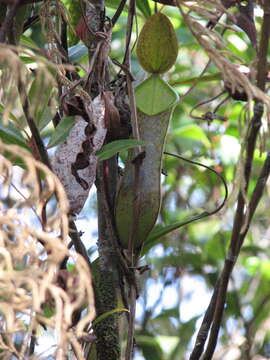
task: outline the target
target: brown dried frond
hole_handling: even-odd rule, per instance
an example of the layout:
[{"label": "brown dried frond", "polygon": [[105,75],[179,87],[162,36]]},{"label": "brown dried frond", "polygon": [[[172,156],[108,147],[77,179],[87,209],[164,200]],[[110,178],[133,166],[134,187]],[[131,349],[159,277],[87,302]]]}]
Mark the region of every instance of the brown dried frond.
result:
[{"label": "brown dried frond", "polygon": [[[215,30],[211,30],[204,26],[187,12],[184,12],[180,4],[179,0],[177,0],[181,14],[183,15],[185,21],[194,37],[196,38],[198,42],[207,53],[212,62],[215,64],[222,74],[224,82],[231,88],[232,93],[239,91],[244,91],[247,95],[249,102],[255,99],[259,100],[266,105],[268,114],[270,111],[270,98],[256,86],[252,84],[248,77],[239,70],[235,63],[231,62],[229,55],[235,59],[235,54],[231,53],[230,55],[228,51],[224,52],[226,45],[222,40],[219,34]],[[221,6],[219,1],[216,1],[217,6]],[[192,4],[191,8],[198,10],[198,6],[195,9]],[[201,10],[206,11],[203,7]],[[205,1],[201,2],[205,4]]]},{"label": "brown dried frond", "polygon": [[[7,145],[0,142],[0,187],[1,191],[0,210],[0,344],[1,358],[10,358],[12,354],[22,359],[29,350],[31,332],[36,330],[40,325],[52,328],[56,331],[56,359],[64,359],[71,345],[75,350],[78,358],[83,359],[81,346],[79,340],[84,335],[87,326],[93,319],[95,315],[91,277],[88,265],[80,255],[70,255],[67,247],[68,225],[68,204],[64,190],[59,180],[46,166],[35,160],[29,152],[17,146]],[[61,263],[67,255],[73,259],[74,267],[73,271],[59,270]],[[23,347],[15,346],[14,336],[19,333],[23,336]],[[14,159],[20,159],[23,168],[19,169],[13,166]],[[85,315],[74,321],[75,312],[80,312],[84,308]],[[50,207],[54,210],[46,211]]]}]

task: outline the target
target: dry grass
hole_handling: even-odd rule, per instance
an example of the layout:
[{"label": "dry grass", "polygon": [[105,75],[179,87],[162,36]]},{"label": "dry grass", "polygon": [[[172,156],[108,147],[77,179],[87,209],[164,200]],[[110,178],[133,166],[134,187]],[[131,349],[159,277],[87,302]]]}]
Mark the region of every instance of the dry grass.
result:
[{"label": "dry grass", "polygon": [[[72,256],[67,249],[68,223],[68,204],[63,188],[56,176],[44,165],[33,159],[30,153],[19,147],[0,143],[0,173],[1,177],[0,228],[0,315],[1,325],[0,346],[1,358],[10,358],[12,353],[19,359],[24,359],[28,353],[32,334],[37,331],[40,325],[55,330],[57,345],[55,355],[57,359],[64,359],[71,346],[79,359],[83,359],[83,354],[79,339],[86,335],[85,331],[95,316],[93,293],[89,269],[83,258],[78,255]],[[74,267],[73,271],[59,270],[62,261],[68,254],[73,259]],[[14,342],[14,335],[19,333],[23,336],[22,346],[17,346]],[[22,161],[24,169],[19,171],[13,165],[14,159]],[[76,311],[85,308],[84,315],[79,321],[74,319]],[[9,158],[5,157],[8,152]]]}]

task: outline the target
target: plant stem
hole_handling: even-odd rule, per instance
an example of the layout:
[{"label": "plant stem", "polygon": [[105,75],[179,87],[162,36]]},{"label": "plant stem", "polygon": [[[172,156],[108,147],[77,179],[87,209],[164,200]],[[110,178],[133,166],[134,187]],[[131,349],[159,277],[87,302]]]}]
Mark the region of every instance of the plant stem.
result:
[{"label": "plant stem", "polygon": [[[270,154],[268,153],[249,204],[247,211],[245,213],[246,202],[246,198],[251,172],[256,142],[261,124],[261,120],[263,113],[263,103],[256,101],[254,107],[254,112],[247,138],[246,153],[244,165],[244,187],[239,193],[230,244],[222,272],[215,287],[210,304],[198,334],[196,343],[189,360],[199,360],[203,351],[205,343],[207,339],[211,324],[212,323],[208,344],[202,359],[205,360],[211,360],[217,344],[218,335],[223,315],[228,285],[230,277],[232,271],[249,228],[250,223],[260,200],[268,177],[270,172]],[[267,67],[267,57],[270,34],[270,3],[265,6],[261,35],[258,64],[257,86],[263,91],[265,90]],[[244,230],[241,230],[245,223]]]},{"label": "plant stem", "polygon": [[[117,308],[117,294],[116,290],[118,283],[117,254],[116,256],[112,241],[111,220],[111,213],[108,207],[106,192],[106,181],[109,181],[111,189],[116,185],[116,178],[114,175],[113,168],[117,171],[117,164],[115,159],[110,165],[110,178],[105,179],[102,163],[98,164],[97,179],[96,183],[97,189],[98,211],[98,221],[99,237],[98,241],[99,259],[98,267],[96,275],[94,273],[95,297],[97,316]],[[120,360],[118,321],[118,315],[111,315],[95,326],[95,333],[97,337],[97,360]]]}]

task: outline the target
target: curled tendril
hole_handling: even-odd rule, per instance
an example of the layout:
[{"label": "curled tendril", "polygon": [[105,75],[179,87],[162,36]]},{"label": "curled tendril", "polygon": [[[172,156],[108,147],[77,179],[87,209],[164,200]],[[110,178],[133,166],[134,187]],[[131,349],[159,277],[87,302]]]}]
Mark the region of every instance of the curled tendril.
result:
[{"label": "curled tendril", "polygon": [[212,172],[221,180],[224,186],[225,192],[224,198],[221,204],[214,210],[210,212],[205,212],[206,215],[204,216],[209,216],[215,214],[221,210],[225,204],[227,200],[228,196],[228,188],[225,180],[217,171],[210,167],[206,165],[199,162],[193,160],[187,159],[177,154],[170,153],[168,152],[164,152],[165,155],[167,155],[175,157],[184,161],[190,163],[194,165],[203,167]]}]

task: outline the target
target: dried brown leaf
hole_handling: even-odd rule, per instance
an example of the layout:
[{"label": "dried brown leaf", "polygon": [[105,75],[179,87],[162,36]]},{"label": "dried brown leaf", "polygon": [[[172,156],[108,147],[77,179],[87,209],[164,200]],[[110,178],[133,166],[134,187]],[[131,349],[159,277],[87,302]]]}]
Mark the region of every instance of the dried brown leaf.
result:
[{"label": "dried brown leaf", "polygon": [[89,122],[86,122],[84,118],[76,116],[76,123],[65,142],[58,147],[52,159],[52,167],[64,186],[69,202],[71,213],[79,213],[83,207],[89,193],[91,187],[95,180],[97,159],[94,153],[100,149],[103,144],[106,135],[106,131],[104,122],[105,106],[100,95],[92,101],[94,102],[85,106],[89,108]]}]

